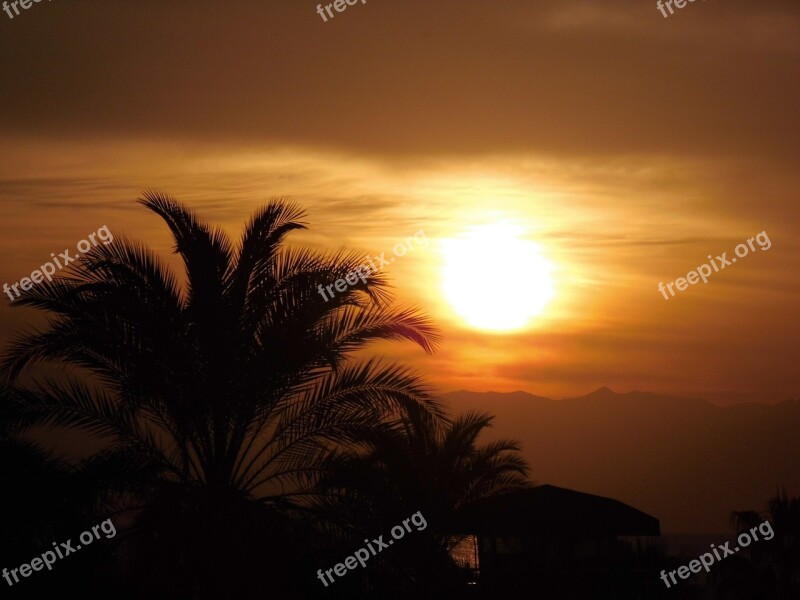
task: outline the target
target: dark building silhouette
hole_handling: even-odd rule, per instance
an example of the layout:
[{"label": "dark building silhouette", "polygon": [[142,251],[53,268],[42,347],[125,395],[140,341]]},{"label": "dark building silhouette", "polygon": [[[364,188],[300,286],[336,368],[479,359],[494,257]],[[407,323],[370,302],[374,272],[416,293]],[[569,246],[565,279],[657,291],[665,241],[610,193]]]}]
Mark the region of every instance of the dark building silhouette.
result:
[{"label": "dark building silhouette", "polygon": [[660,534],[659,520],[617,500],[548,485],[543,485],[488,499],[461,513],[453,527],[455,533],[466,537],[457,550],[459,560],[473,569],[474,584],[481,597],[517,598],[535,593],[545,598],[651,598],[660,595],[655,567],[655,540]]}]

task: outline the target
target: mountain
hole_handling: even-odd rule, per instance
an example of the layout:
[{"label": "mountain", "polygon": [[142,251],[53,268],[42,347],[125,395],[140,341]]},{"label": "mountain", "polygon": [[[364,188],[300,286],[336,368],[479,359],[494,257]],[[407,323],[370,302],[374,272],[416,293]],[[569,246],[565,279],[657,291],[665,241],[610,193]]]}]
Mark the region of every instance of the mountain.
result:
[{"label": "mountain", "polygon": [[521,441],[535,481],[618,499],[658,518],[664,533],[729,533],[732,510],[761,509],[781,485],[791,494],[800,495],[800,400],[791,400],[772,405],[752,404],[717,406],[704,400],[662,396],[645,392],[618,394],[605,387],[585,396],[556,401],[522,392],[507,393],[458,391],[442,395],[442,400],[457,413],[475,409],[496,415],[489,438],[508,437]]}]

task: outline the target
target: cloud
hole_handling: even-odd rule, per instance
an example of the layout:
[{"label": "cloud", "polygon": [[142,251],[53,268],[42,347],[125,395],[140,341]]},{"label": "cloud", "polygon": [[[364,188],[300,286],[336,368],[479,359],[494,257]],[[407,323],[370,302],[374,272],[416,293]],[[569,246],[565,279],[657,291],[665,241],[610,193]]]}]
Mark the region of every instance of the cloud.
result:
[{"label": "cloud", "polygon": [[383,154],[465,154],[497,151],[599,156],[635,154],[770,156],[790,160],[798,156],[798,7],[797,3],[709,2],[687,8],[671,20],[664,20],[649,3],[483,3],[446,0],[433,4],[412,0],[402,3],[376,1],[322,24],[311,6],[293,2],[228,2],[224,8],[205,0],[188,4],[145,2],[132,11],[128,2],[53,3],[17,22],[5,23],[0,42],[4,83],[0,96],[0,131],[7,135],[39,135],[66,139],[117,136],[303,145]]}]

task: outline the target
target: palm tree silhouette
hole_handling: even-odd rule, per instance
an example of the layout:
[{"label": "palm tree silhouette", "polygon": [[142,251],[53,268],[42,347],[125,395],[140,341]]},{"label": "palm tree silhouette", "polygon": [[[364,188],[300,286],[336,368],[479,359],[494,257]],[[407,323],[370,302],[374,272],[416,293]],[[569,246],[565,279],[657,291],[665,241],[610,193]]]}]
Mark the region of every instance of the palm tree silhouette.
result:
[{"label": "palm tree silhouette", "polygon": [[732,523],[739,533],[747,532],[768,520],[774,532],[774,537],[770,540],[763,539],[762,534],[757,542],[753,542],[749,548],[752,564],[755,569],[769,578],[774,586],[777,600],[800,598],[800,497],[789,498],[785,490],[779,490],[775,496],[769,500],[766,513],[760,513],[754,510],[736,512],[732,513]]},{"label": "palm tree silhouette", "polygon": [[[0,521],[0,537],[3,541],[0,551],[0,565],[10,568],[41,554],[55,542],[70,539],[97,523],[92,516],[98,489],[96,480],[83,470],[81,463],[70,462],[42,448],[24,434],[24,420],[19,413],[19,399],[13,391],[0,383],[0,487],[3,491],[4,514]],[[84,553],[78,562],[72,562],[69,569],[56,569],[45,577],[34,578],[30,581],[17,581],[10,577],[6,580],[0,580],[0,584],[23,588],[24,597],[42,597],[62,592],[65,587],[76,588],[88,579],[92,579],[103,591],[103,597],[127,598],[123,591],[114,587],[119,578],[114,570],[113,542],[106,542],[102,551]],[[94,594],[86,593],[85,598],[95,598]]]},{"label": "palm tree silhouette", "polygon": [[484,498],[529,487],[527,464],[519,454],[520,448],[517,442],[503,439],[480,446],[478,437],[491,423],[493,416],[470,412],[453,420],[413,407],[409,407],[398,419],[363,432],[361,449],[348,449],[330,458],[326,474],[319,483],[326,493],[323,510],[330,521],[339,525],[344,536],[356,541],[371,533],[385,532],[419,510],[429,526],[394,546],[392,554],[383,558],[392,562],[380,597],[400,597],[412,588],[415,593],[439,595],[463,579],[463,573],[457,574],[449,552],[460,539],[452,528],[458,513]]},{"label": "palm tree silhouette", "polygon": [[[36,515],[36,519],[16,518],[3,518],[0,522],[3,543],[0,554],[3,564],[11,564],[18,554],[27,555],[50,544],[65,532],[65,526],[74,526],[80,521],[76,518],[80,512],[77,502],[67,502],[67,490],[71,487],[73,470],[70,465],[37,446],[33,441],[17,436],[19,429],[14,392],[0,385],[0,489],[4,489],[4,503],[8,515]],[[70,536],[73,532],[66,529]]]},{"label": "palm tree silhouette", "polygon": [[359,265],[359,255],[341,252],[323,256],[282,245],[289,232],[305,228],[302,211],[290,202],[272,201],[254,214],[235,249],[223,232],[202,222],[175,200],[158,192],[147,192],[139,202],[166,221],[186,271],[184,287],[145,246],[119,237],[110,245],[95,247],[51,282],[40,283],[15,302],[56,314],[44,331],[34,331],[14,340],[1,367],[0,374],[11,384],[40,361],[65,367],[60,378],[37,378],[34,386],[15,385],[20,399],[20,422],[78,429],[108,442],[83,465],[105,485],[109,501],[134,512],[132,534],[143,587],[169,598],[247,597],[245,578],[262,589],[268,572],[270,590],[278,590],[282,575],[291,567],[291,549],[302,541],[288,518],[303,510],[331,451],[354,442],[356,435],[405,410],[435,418],[441,410],[419,378],[405,366],[374,360],[355,361],[351,355],[374,339],[410,340],[432,353],[439,338],[430,321],[414,309],[391,309],[386,280],[377,273],[325,302],[316,288],[344,277]]}]

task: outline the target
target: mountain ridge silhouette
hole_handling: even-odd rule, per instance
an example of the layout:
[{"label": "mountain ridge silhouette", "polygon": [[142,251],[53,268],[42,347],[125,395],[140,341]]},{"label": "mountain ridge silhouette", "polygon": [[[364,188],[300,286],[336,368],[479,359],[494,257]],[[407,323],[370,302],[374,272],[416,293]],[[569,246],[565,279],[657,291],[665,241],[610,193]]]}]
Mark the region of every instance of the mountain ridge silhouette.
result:
[{"label": "mountain ridge silhouette", "polygon": [[488,439],[510,437],[520,441],[535,481],[616,498],[660,519],[664,533],[727,533],[732,510],[761,509],[780,485],[796,495],[800,489],[800,465],[796,459],[800,452],[800,400],[787,400],[774,404],[747,403],[721,406],[702,399],[677,397],[641,391],[618,393],[604,386],[586,395],[556,400],[523,392],[448,392],[439,397],[454,411],[477,410],[496,415]]}]

